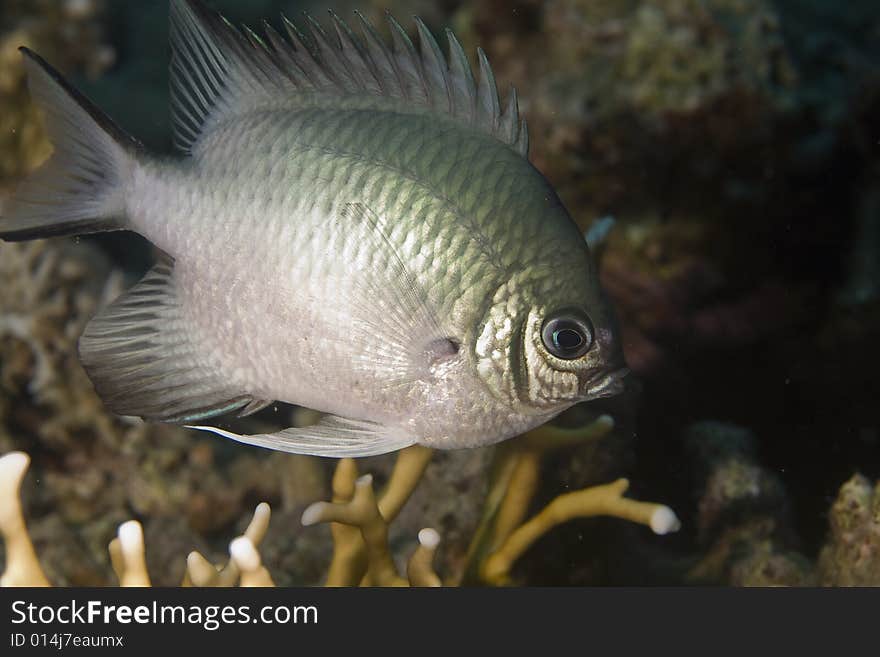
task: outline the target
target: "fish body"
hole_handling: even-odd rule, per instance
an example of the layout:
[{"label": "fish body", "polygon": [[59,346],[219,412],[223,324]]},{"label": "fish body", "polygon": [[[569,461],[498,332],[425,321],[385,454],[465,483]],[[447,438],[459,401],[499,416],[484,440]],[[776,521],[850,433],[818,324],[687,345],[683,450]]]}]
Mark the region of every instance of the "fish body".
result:
[{"label": "fish body", "polygon": [[[616,338],[585,241],[548,182],[527,160],[527,133],[517,114],[515,96],[502,112],[488,62],[481,52],[479,84],[451,33],[449,61],[420,22],[420,52],[392,20],[393,48],[384,45],[368,24],[360,41],[336,18],[336,42],[315,25],[311,44],[290,25],[291,44],[270,31],[267,44],[248,32],[244,37],[196,1],[172,0],[173,90],[177,144],[186,156],[172,161],[144,153],[34,54],[27,53],[32,91],[46,111],[57,153],[44,171],[25,183],[0,223],[0,237],[10,239],[124,228],[139,232],[168,255],[144,280],[91,322],[79,343],[84,366],[111,410],[152,420],[191,423],[225,412],[249,413],[276,399],[329,413],[318,426],[247,437],[211,429],[239,441],[295,452],[333,456],[376,454],[416,443],[437,448],[473,447],[500,441],[543,423],[574,403],[618,392],[623,372]],[[101,138],[85,144],[71,129],[85,126]],[[39,199],[59,189],[53,215]]]}]

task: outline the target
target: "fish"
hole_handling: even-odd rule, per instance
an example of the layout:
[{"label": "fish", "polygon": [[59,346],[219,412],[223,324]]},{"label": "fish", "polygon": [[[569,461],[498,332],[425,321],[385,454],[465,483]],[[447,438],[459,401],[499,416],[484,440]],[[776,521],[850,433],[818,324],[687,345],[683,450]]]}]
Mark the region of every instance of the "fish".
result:
[{"label": "fish", "polygon": [[[479,447],[508,439],[547,422],[572,405],[620,393],[626,373],[612,311],[600,288],[596,265],[581,232],[546,178],[530,163],[528,130],[513,87],[503,105],[485,52],[478,48],[475,68],[450,29],[446,56],[425,23],[416,17],[417,41],[388,13],[389,40],[358,12],[359,33],[332,11],[329,30],[307,15],[305,30],[283,18],[285,36],[266,22],[263,35],[234,26],[200,0],[170,0],[171,106],[175,155],[150,153],[34,52],[21,47],[31,96],[42,110],[54,151],[47,163],[22,182],[0,216],[0,240],[13,241],[121,230],[135,231],[156,246],[161,257],[143,279],[91,319],[78,342],[80,361],[107,408],[120,415],[183,425],[259,447],[325,457],[360,457],[395,451],[416,444],[439,449]],[[278,400],[321,411],[318,424],[259,434],[237,434],[206,422],[223,414],[249,415]]]}]

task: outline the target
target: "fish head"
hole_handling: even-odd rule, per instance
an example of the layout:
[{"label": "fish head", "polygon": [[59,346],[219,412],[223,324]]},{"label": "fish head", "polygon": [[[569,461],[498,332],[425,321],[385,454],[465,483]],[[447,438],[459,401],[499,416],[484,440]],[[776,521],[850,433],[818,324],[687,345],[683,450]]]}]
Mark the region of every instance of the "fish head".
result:
[{"label": "fish head", "polygon": [[574,248],[570,246],[527,266],[496,291],[476,342],[477,369],[484,381],[522,415],[554,415],[576,403],[616,395],[624,390],[624,378],[629,371],[625,366],[618,331],[611,307],[599,287],[597,272],[586,245],[582,240]]},{"label": "fish head", "polygon": [[531,308],[526,319],[523,334],[523,354],[524,384],[517,391],[520,401],[538,408],[560,406],[564,408],[571,404],[619,394],[624,388],[623,380],[629,371],[624,364],[616,329],[605,302],[599,297],[598,303],[577,305],[570,303],[544,304]]}]

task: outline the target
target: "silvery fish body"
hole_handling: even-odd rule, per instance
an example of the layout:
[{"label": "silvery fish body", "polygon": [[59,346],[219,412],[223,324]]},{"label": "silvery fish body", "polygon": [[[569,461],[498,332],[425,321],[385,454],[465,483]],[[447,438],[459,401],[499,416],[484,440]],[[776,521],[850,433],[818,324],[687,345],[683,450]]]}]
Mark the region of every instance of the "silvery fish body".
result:
[{"label": "silvery fish body", "polygon": [[168,255],[140,283],[91,321],[79,343],[82,360],[100,395],[114,412],[191,425],[224,412],[250,413],[277,399],[328,413],[318,426],[247,436],[201,426],[243,442],[299,453],[361,457],[417,444],[440,448],[476,447],[505,439],[545,422],[574,403],[618,392],[622,373],[618,346],[585,241],[547,181],[527,160],[528,138],[513,96],[502,111],[489,64],[480,50],[478,82],[452,33],[448,60],[420,21],[418,50],[393,18],[391,47],[362,19],[362,39],[335,17],[332,37],[314,23],[309,40],[289,24],[290,42],[270,30],[265,40],[238,32],[195,0],[172,0],[172,89],[176,144],[186,156],[176,160],[150,157],[34,54],[26,51],[32,93],[45,110],[56,153],[48,165],[24,183],[0,222],[0,238],[13,239],[118,229],[137,230]]}]

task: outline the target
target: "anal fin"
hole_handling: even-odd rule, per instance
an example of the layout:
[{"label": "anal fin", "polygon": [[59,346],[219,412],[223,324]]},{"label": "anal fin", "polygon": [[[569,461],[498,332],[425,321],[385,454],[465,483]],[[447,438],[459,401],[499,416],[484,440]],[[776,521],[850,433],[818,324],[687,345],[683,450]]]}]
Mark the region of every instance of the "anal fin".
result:
[{"label": "anal fin", "polygon": [[217,427],[201,426],[188,426],[188,428],[211,432],[244,444],[297,454],[338,458],[373,456],[399,450],[414,444],[415,440],[397,435],[380,424],[332,416],[325,416],[317,424],[302,428],[289,428],[269,434],[241,435]]},{"label": "anal fin", "polygon": [[140,282],[91,320],[79,341],[81,360],[99,395],[112,411],[121,415],[139,416],[147,420],[177,423],[197,421],[236,410],[255,411],[262,402],[233,387],[218,369],[211,367],[192,335],[178,304],[173,275],[173,263],[167,259],[158,263]]}]

